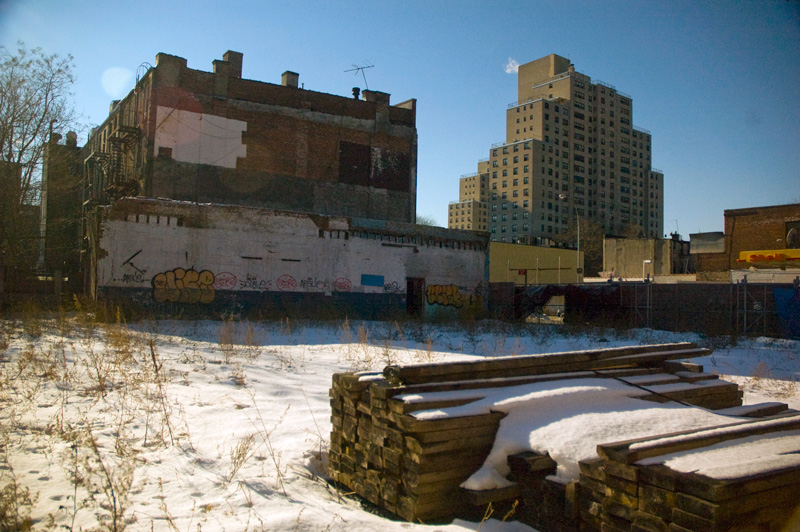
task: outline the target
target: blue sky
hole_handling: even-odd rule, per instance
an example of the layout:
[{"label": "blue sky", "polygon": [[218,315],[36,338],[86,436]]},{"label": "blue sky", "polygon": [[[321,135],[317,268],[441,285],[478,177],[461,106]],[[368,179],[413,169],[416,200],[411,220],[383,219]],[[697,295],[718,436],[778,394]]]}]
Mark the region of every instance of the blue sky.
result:
[{"label": "blue sky", "polygon": [[458,200],[458,177],[475,171],[477,160],[488,157],[490,145],[504,140],[506,105],[517,100],[517,76],[504,70],[510,58],[522,64],[553,52],[571,59],[577,70],[633,96],[635,125],[653,132],[653,166],[665,172],[665,233],[677,230],[682,234],[723,230],[723,210],[800,201],[800,0],[724,1],[436,1],[229,1],[159,2],[0,0],[0,44],[13,50],[18,40],[51,53],[74,55],[78,81],[75,86],[76,105],[86,125],[100,124],[107,115],[109,102],[131,90],[137,68],[163,52],[187,58],[189,67],[211,71],[211,63],[229,49],[244,53],[244,78],[279,83],[283,70],[297,71],[305,88],[349,97],[353,86],[365,87],[363,78],[345,70],[370,63],[376,66],[365,71],[370,89],[391,93],[393,104],[412,98],[418,99],[418,211],[446,225],[447,202]]}]

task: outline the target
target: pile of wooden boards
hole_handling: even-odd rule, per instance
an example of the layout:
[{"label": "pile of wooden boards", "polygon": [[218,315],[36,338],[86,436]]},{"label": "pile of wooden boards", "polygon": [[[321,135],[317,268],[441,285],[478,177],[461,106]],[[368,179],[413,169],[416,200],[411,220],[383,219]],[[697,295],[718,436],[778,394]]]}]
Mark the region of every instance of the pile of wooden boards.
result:
[{"label": "pile of wooden boards", "polygon": [[[712,352],[689,343],[675,343],[601,349],[539,355],[486,358],[446,363],[387,366],[382,373],[347,373],[334,375],[331,390],[332,428],[329,458],[329,474],[336,483],[386,511],[413,522],[443,522],[458,516],[472,515],[475,506],[522,497],[520,486],[483,492],[470,492],[460,487],[482,464],[490,451],[503,413],[491,412],[487,414],[424,420],[415,418],[414,412],[464,405],[484,397],[487,389],[563,379],[586,378],[617,378],[634,386],[635,394],[645,400],[663,401],[672,400],[713,409],[741,407],[741,393],[736,385],[719,380],[717,376],[703,373],[700,365],[678,360],[707,355]],[[569,501],[576,519],[563,521],[577,529],[581,516],[585,516],[587,530],[620,523],[604,507],[613,507],[598,479],[587,475],[596,492],[585,490],[591,507],[581,508],[575,495],[579,490],[573,485],[569,493],[542,483],[535,493],[554,493],[561,502],[550,505],[549,515]],[[535,466],[517,464],[516,468],[538,468],[530,478],[542,481],[552,465],[537,457]]]},{"label": "pile of wooden boards", "polygon": [[[791,526],[800,527],[800,416],[794,415],[758,421],[745,421],[708,429],[698,429],[670,435],[606,444],[598,446],[599,459],[580,463],[581,471],[578,489],[578,506],[583,530],[651,532],[719,532],[723,531],[762,532],[789,530]],[[667,455],[680,452],[685,456],[704,451],[711,445],[728,451],[721,467],[726,478],[717,478],[698,472],[682,472],[670,467]],[[755,437],[763,439],[771,435],[782,438],[791,447],[781,449],[779,455],[771,456],[763,451],[748,450]],[[712,460],[704,457],[699,461]]]}]

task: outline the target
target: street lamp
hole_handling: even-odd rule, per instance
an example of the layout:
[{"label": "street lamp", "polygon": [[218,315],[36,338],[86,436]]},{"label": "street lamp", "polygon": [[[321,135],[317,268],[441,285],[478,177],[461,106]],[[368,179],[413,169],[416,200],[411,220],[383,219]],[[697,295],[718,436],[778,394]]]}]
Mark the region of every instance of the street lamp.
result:
[{"label": "street lamp", "polygon": [[645,259],[644,261],[643,259],[643,282],[646,278],[645,277],[645,270],[646,264],[651,264],[653,260],[649,259]]},{"label": "street lamp", "polygon": [[[577,239],[576,262],[576,282],[580,282],[582,271],[580,260],[580,220],[576,209],[572,209],[574,210],[576,226],[577,230]],[[569,197],[565,194],[561,193],[557,197],[563,201],[566,201]]]}]

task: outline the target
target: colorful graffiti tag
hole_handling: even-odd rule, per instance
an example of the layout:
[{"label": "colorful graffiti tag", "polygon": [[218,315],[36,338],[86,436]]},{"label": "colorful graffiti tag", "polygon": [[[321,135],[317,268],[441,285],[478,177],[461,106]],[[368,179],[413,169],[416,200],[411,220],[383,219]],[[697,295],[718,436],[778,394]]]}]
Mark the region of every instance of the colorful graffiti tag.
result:
[{"label": "colorful graffiti tag", "polygon": [[461,292],[456,285],[427,285],[426,290],[427,303],[430,305],[437,305],[454,307],[459,309],[474,304],[480,303],[480,297],[469,293]]},{"label": "colorful graffiti tag", "polygon": [[195,303],[207,304],[214,300],[215,294],[214,284],[215,280],[214,274],[207,270],[199,272],[193,269],[186,270],[182,268],[175,269],[157,274],[152,278],[153,298],[160,303],[166,302]]}]

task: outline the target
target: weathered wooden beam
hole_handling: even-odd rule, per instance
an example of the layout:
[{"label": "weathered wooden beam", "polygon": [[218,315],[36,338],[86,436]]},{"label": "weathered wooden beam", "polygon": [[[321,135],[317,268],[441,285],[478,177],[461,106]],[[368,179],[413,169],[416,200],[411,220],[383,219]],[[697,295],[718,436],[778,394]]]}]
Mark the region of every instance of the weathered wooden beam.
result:
[{"label": "weathered wooden beam", "polygon": [[686,342],[682,343],[634,346],[534,355],[503,357],[465,361],[398,366],[394,365],[387,366],[384,370],[384,376],[392,383],[402,383],[407,384],[425,382],[458,380],[463,375],[497,374],[508,371],[510,375],[531,374],[534,369],[549,366],[577,365],[609,359],[627,357],[649,353],[664,353],[672,351],[684,351],[691,358],[691,352],[697,348],[696,344]]},{"label": "weathered wooden beam", "polygon": [[486,414],[454,417],[447,417],[435,419],[418,419],[412,416],[403,416],[399,418],[397,424],[400,429],[412,433],[418,433],[447,430],[460,429],[483,426],[492,425],[496,426],[507,414],[502,412],[491,412]]},{"label": "weathered wooden beam", "polygon": [[467,501],[474,506],[482,507],[492,503],[503,501],[511,500],[519,498],[521,493],[519,485],[515,484],[507,487],[487,490],[472,490],[461,488]]},{"label": "weathered wooden beam", "polygon": [[694,449],[729,440],[778,431],[800,429],[800,415],[778,419],[738,422],[711,428],[696,429],[652,437],[640,438],[606,444],[598,445],[597,450],[601,457],[628,464],[632,464],[643,459],[686,450]]}]

